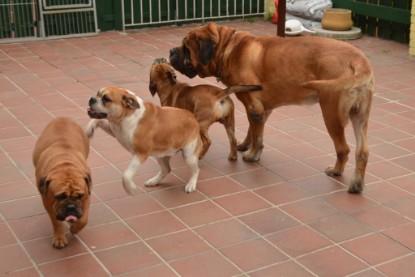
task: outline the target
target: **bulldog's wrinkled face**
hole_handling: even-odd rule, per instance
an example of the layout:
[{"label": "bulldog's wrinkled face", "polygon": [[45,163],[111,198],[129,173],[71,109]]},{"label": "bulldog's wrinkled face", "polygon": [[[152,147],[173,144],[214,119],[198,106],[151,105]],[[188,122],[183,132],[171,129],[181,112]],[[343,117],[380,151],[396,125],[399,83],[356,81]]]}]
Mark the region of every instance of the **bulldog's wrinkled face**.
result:
[{"label": "bulldog's wrinkled face", "polygon": [[76,171],[68,171],[64,173],[60,172],[52,173],[40,180],[39,185],[39,190],[44,198],[45,196],[52,205],[57,220],[73,223],[80,219],[83,215],[84,203],[90,196],[91,188],[91,179],[89,173],[84,173]]},{"label": "bulldog's wrinkled face", "polygon": [[149,89],[153,97],[158,91],[159,93],[162,91],[169,92],[169,89],[163,89],[164,87],[168,88],[177,83],[177,78],[173,67],[168,63],[167,59],[163,58],[158,58],[153,61],[152,66],[150,70],[150,76]]},{"label": "bulldog's wrinkled face", "polygon": [[197,75],[201,77],[207,77],[215,74],[209,66],[214,55],[219,38],[218,27],[216,24],[211,23],[191,31],[184,37],[181,46],[170,49],[170,57],[169,57],[171,65],[177,70],[191,79]]},{"label": "bulldog's wrinkled face", "polygon": [[101,119],[115,120],[119,120],[123,118],[128,116],[136,110],[140,108],[140,106],[137,100],[137,96],[133,93],[125,89],[118,87],[105,87],[100,89],[95,97],[91,97],[89,101],[89,105],[88,114],[90,118]]}]

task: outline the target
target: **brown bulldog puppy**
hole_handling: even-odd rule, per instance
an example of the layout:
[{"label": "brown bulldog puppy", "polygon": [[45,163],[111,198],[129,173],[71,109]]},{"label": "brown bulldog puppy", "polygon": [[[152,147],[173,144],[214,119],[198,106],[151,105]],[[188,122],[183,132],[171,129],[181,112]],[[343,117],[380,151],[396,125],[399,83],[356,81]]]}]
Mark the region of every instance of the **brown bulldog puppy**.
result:
[{"label": "brown bulldog puppy", "polygon": [[373,73],[369,62],[362,52],[348,43],[332,39],[310,36],[291,38],[283,38],[276,36],[256,36],[214,23],[210,23],[186,33],[181,46],[170,49],[170,62],[174,68],[191,78],[197,75],[201,77],[215,76],[227,86],[247,84],[256,84],[261,86],[262,90],[234,94],[245,106],[249,122],[249,128],[245,140],[238,145],[238,149],[244,151],[243,158],[247,161],[258,161],[262,152],[264,125],[273,109],[283,105],[320,103],[325,124],[334,144],[337,156],[335,165],[326,169],[326,174],[330,176],[342,175],[345,167],[350,149],[346,141],[344,129],[350,119],[352,123],[356,138],[356,166],[348,191],[354,193],[362,192],[364,185],[364,177],[368,159],[367,130],[369,115],[374,87]]},{"label": "brown bulldog puppy", "polygon": [[64,221],[71,223],[70,232],[75,234],[82,230],[88,221],[88,213],[90,204],[91,184],[91,173],[86,161],[89,153],[89,141],[83,129],[75,122],[67,118],[55,118],[45,128],[38,139],[33,152],[33,161],[35,168],[36,182],[43,201],[44,206],[49,215],[54,229],[53,244],[55,248],[64,248],[68,243],[65,233]]},{"label": "brown bulldog puppy", "polygon": [[218,122],[224,125],[229,141],[230,147],[229,160],[237,160],[237,141],[235,137],[235,129],[234,106],[233,102],[229,95],[233,93],[260,90],[260,86],[234,86],[224,89],[210,85],[201,85],[193,86],[177,81],[175,71],[165,58],[159,58],[154,61],[150,71],[150,80],[149,89],[152,95],[158,94],[162,106],[168,106],[180,108],[188,110],[194,114],[199,123],[203,148],[199,158],[203,158],[211,144],[211,140],[208,134],[208,129],[213,123]]},{"label": "brown bulldog puppy", "polygon": [[95,129],[99,127],[118,140],[123,147],[135,156],[121,178],[126,193],[134,194],[137,188],[133,180],[133,176],[143,162],[150,156],[154,156],[159,164],[161,169],[157,175],[146,182],[145,186],[156,186],[171,170],[169,162],[171,157],[180,151],[191,172],[191,176],[185,187],[185,192],[191,192],[195,190],[199,171],[198,163],[201,146],[198,123],[193,114],[186,110],[170,107],[160,107],[148,102],[143,102],[143,100],[130,91],[117,87],[104,87],[93,97],[89,101],[88,115],[92,118],[86,128],[87,137],[92,137]]}]

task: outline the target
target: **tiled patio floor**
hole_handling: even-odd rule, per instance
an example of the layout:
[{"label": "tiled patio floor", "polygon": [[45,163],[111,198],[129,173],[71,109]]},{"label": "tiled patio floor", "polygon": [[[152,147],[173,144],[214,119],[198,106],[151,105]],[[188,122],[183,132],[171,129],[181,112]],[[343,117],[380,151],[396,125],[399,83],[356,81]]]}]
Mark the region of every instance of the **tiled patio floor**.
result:
[{"label": "tiled patio floor", "polygon": [[[372,62],[377,82],[369,129],[370,157],[364,194],[348,195],[346,188],[351,176],[354,159],[352,151],[348,168],[342,178],[329,178],[324,173],[325,167],[334,162],[334,149],[324,126],[319,107],[290,106],[275,110],[266,127],[264,152],[260,162],[251,164],[242,161],[228,162],[227,157],[229,147],[223,127],[217,123],[209,130],[214,142],[202,165],[197,191],[187,194],[182,191],[189,174],[179,155],[174,159],[174,171],[157,188],[148,189],[142,183],[159,169],[151,158],[139,170],[135,178],[140,187],[137,196],[127,196],[121,184],[121,174],[132,157],[113,139],[99,130],[92,141],[89,161],[93,174],[93,196],[89,225],[76,236],[69,235],[70,244],[63,250],[52,249],[51,240],[52,228],[35,186],[31,154],[37,137],[48,121],[57,116],[72,117],[84,126],[88,121],[86,110],[88,100],[100,87],[113,84],[128,88],[146,100],[158,102],[148,91],[149,67],[155,57],[167,57],[170,48],[179,44],[184,34],[194,26],[166,27],[127,32],[106,32],[94,37],[0,45],[0,275],[21,276],[235,276],[415,276],[415,59],[408,56],[408,47],[402,44],[366,37],[350,42],[363,50]],[[220,23],[259,34],[275,34],[276,26],[258,19],[254,24],[241,21]],[[234,97],[237,110],[237,138],[242,139],[247,130],[247,119],[242,105]],[[214,78],[204,79],[195,78],[189,82],[217,84]],[[348,127],[349,142],[354,145],[354,135]],[[180,81],[189,80],[178,74]]]}]

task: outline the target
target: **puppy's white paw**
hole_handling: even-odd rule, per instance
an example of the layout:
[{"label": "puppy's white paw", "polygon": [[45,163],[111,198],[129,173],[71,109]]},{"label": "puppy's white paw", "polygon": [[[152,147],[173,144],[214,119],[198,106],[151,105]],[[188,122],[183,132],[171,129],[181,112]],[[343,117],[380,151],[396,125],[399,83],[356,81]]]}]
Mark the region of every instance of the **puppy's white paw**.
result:
[{"label": "puppy's white paw", "polygon": [[185,187],[185,191],[186,193],[190,193],[196,190],[196,182],[189,182]]},{"label": "puppy's white paw", "polygon": [[97,126],[97,120],[95,119],[94,119],[90,120],[90,121],[85,128],[85,132],[88,138],[92,138],[94,134],[95,129]]},{"label": "puppy's white paw", "polygon": [[125,190],[129,195],[133,195],[136,194],[137,190],[137,186],[136,185],[131,179],[123,178],[122,181],[123,186]]},{"label": "puppy's white paw", "polygon": [[145,182],[145,186],[149,187],[153,187],[157,185],[158,185],[159,182],[158,178],[154,177],[150,179]]}]

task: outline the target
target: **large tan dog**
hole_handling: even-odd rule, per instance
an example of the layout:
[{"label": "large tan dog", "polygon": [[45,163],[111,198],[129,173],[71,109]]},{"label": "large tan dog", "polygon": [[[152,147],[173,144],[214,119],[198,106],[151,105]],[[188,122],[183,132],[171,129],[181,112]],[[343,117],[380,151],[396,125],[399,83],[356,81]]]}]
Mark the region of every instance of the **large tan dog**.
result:
[{"label": "large tan dog", "polygon": [[137,188],[133,180],[133,176],[143,162],[150,156],[156,157],[161,169],[157,175],[145,182],[145,186],[156,186],[171,170],[169,162],[171,157],[179,151],[183,154],[184,159],[191,171],[191,176],[185,187],[185,192],[191,192],[195,190],[199,171],[198,163],[201,146],[198,123],[193,114],[186,110],[170,107],[160,107],[148,102],[143,102],[143,100],[130,91],[117,87],[105,87],[100,89],[96,96],[90,99],[88,114],[92,119],[86,127],[87,137],[91,137],[98,126],[117,139],[123,147],[134,155],[133,159],[127,169],[123,174],[122,183],[127,193],[134,194]]},{"label": "large tan dog", "polygon": [[349,192],[354,193],[363,191],[365,171],[368,159],[367,130],[368,120],[374,86],[374,79],[370,64],[361,51],[347,43],[325,38],[308,36],[295,38],[282,38],[275,36],[253,36],[246,32],[239,32],[234,29],[211,23],[186,33],[181,46],[170,50],[170,61],[173,67],[190,78],[198,75],[202,77],[215,76],[227,86],[249,84],[259,84],[263,90],[246,93],[236,93],[236,97],[245,105],[250,126],[245,140],[237,146],[239,150],[246,150],[243,154],[244,161],[259,161],[263,146],[264,124],[274,108],[284,105],[297,104],[320,104],[327,129],[334,143],[337,159],[335,165],[326,169],[326,173],[330,176],[342,175],[350,150],[345,138],[344,130],[348,120],[352,122],[356,138],[356,168],[349,187]]},{"label": "large tan dog", "polygon": [[224,89],[210,85],[203,85],[191,86],[186,83],[182,83],[178,81],[173,67],[168,62],[165,58],[159,58],[154,61],[150,71],[150,80],[149,89],[152,95],[158,94],[162,106],[168,106],[180,108],[188,110],[194,114],[199,123],[203,148],[199,158],[203,158],[211,144],[211,140],[208,134],[208,130],[211,125],[216,122],[220,122],[224,125],[229,141],[230,147],[229,160],[237,160],[237,141],[235,137],[235,129],[234,106],[233,102],[229,95],[238,92],[244,92],[258,90],[262,88],[258,86],[235,86]]},{"label": "large tan dog", "polygon": [[43,201],[44,206],[49,215],[54,229],[53,244],[54,248],[64,248],[68,243],[65,233],[64,221],[71,223],[70,230],[72,234],[78,233],[87,223],[90,203],[91,185],[91,173],[86,161],[89,151],[89,141],[83,129],[75,122],[67,118],[56,118],[51,121],[42,132],[35,146],[33,154],[33,161],[35,168],[36,182]]}]

